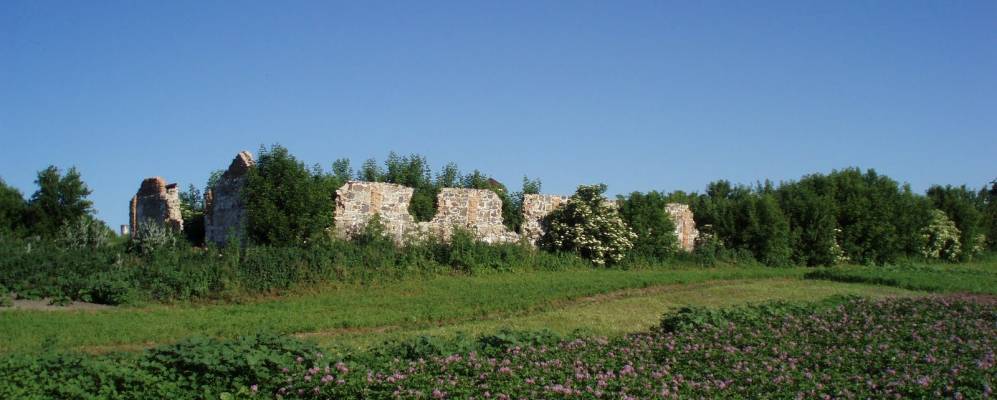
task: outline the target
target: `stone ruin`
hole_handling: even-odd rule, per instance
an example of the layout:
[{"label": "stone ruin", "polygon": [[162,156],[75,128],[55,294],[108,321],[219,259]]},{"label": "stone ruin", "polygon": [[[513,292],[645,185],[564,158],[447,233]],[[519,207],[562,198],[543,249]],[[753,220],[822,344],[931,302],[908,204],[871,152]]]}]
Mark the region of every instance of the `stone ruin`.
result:
[{"label": "stone ruin", "polygon": [[255,164],[252,154],[247,151],[242,151],[235,157],[226,171],[221,177],[205,194],[205,241],[217,244],[225,244],[230,233],[241,236],[245,219],[245,208],[242,196],[242,190],[247,182],[249,169]]},{"label": "stone ruin", "polygon": [[679,203],[670,203],[666,205],[666,210],[669,214],[675,226],[675,232],[680,249],[691,253],[695,248],[696,240],[699,236],[699,232],[696,227],[693,213],[688,205]]},{"label": "stone ruin", "polygon": [[[437,213],[430,222],[416,222],[408,209],[415,189],[397,184],[377,182],[349,181],[337,190],[334,219],[335,234],[341,238],[350,238],[361,232],[373,216],[377,215],[387,234],[399,244],[411,238],[433,235],[448,241],[455,227],[467,228],[477,239],[487,243],[510,243],[522,240],[534,245],[544,233],[542,219],[568,201],[568,196],[533,194],[524,194],[523,211],[524,221],[520,232],[512,232],[502,222],[502,199],[489,189],[442,188],[437,196]],[[224,245],[230,234],[243,235],[246,214],[242,194],[249,171],[255,164],[251,153],[244,151],[237,155],[221,178],[205,195],[205,241]],[[139,221],[148,216],[180,229],[182,225],[176,185],[167,185],[160,177],[145,180],[139,193],[132,201],[132,233]],[[689,205],[669,203],[666,208],[674,223],[679,246],[683,251],[693,251],[698,233]],[[613,200],[608,200],[613,205],[619,205]]]},{"label": "stone ruin", "polygon": [[441,236],[445,240],[449,240],[454,227],[460,227],[468,230],[480,240],[486,243],[507,243],[519,241],[519,235],[511,231],[503,224],[502,213],[502,202],[498,195],[489,189],[442,188],[437,196],[437,213],[430,222],[420,224],[420,231],[429,231]]},{"label": "stone ruin", "polygon": [[524,218],[522,228],[522,234],[530,244],[535,245],[540,238],[544,233],[542,222],[543,218],[568,201],[568,196],[533,194],[525,194],[523,202],[523,212]]},{"label": "stone ruin", "polygon": [[150,222],[162,224],[178,231],[183,229],[183,221],[180,209],[179,192],[176,184],[167,184],[162,177],[154,177],[143,180],[137,193],[130,201],[129,214],[129,230],[132,236],[139,231],[140,226]]},{"label": "stone ruin", "polygon": [[335,214],[334,218],[336,234],[342,238],[348,238],[361,232],[371,218],[376,214],[388,235],[398,242],[404,241],[406,235],[412,228],[414,224],[414,219],[408,211],[409,204],[415,189],[400,185],[387,183],[350,181],[337,190]]},{"label": "stone ruin", "polygon": [[438,210],[433,219],[427,222],[416,222],[408,210],[413,193],[412,188],[390,183],[350,181],[337,190],[335,217],[335,231],[340,238],[349,238],[361,232],[371,218],[376,214],[388,235],[399,243],[405,242],[409,236],[436,235],[448,241],[455,226],[470,230],[478,239],[488,243],[516,242],[520,236],[508,230],[502,223],[501,200],[493,191],[481,189],[442,188],[437,196]]}]

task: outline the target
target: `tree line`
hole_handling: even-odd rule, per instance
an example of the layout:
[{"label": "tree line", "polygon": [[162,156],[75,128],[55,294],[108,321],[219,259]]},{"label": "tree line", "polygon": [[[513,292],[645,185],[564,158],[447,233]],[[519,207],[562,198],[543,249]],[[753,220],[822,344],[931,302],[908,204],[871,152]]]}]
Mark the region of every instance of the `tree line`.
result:
[{"label": "tree line", "polygon": [[[701,233],[696,250],[701,256],[750,259],[769,265],[889,264],[910,257],[966,261],[997,244],[997,179],[978,189],[963,186],[932,186],[923,194],[914,193],[908,186],[870,169],[848,168],[777,184],[767,181],[748,186],[720,180],[708,184],[704,192],[635,192],[618,198],[618,207],[602,207],[592,201],[606,190],[604,186],[583,186],[575,197],[591,206],[564,216],[567,224],[588,224],[594,227],[585,241],[596,243],[601,236],[614,243],[628,242],[628,254],[652,260],[663,260],[675,254],[674,228],[663,206],[672,201],[690,205]],[[417,221],[428,221],[436,212],[436,196],[443,187],[490,189],[502,199],[503,222],[514,232],[522,225],[523,194],[540,193],[541,181],[524,177],[520,191],[511,192],[506,186],[478,170],[463,174],[454,162],[446,164],[434,174],[425,156],[390,153],[383,164],[368,158],[355,172],[348,159],[337,159],[327,173],[318,165],[308,166],[279,144],[259,150],[256,167],[251,169],[244,193],[247,210],[246,233],[249,244],[299,247],[327,235],[333,223],[335,191],[349,179],[400,184],[415,188],[409,210]],[[14,236],[52,238],[69,228],[89,220],[88,226],[101,223],[93,218],[91,192],[74,167],[64,173],[52,165],[38,173],[35,192],[28,199],[0,179],[0,230]],[[192,185],[180,195],[185,223],[184,236],[194,245],[203,245],[203,192]],[[627,231],[604,221],[606,212],[621,220]],[[585,248],[584,252],[599,251],[609,244],[597,243]],[[583,251],[580,247],[549,246],[555,250]],[[206,190],[221,176],[216,171],[209,180]],[[608,251],[612,260],[620,260],[619,252]],[[604,218],[594,224],[584,218]],[[610,236],[598,231],[614,231]]]}]

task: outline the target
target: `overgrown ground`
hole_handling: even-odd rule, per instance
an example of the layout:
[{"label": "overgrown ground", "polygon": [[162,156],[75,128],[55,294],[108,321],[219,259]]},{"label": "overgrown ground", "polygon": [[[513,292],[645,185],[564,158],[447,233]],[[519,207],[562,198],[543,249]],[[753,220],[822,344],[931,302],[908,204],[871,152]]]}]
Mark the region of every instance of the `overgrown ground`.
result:
[{"label": "overgrown ground", "polygon": [[504,327],[525,328],[548,328],[564,334],[577,329],[606,336],[639,331],[655,323],[666,309],[687,305],[725,306],[770,300],[816,300],[836,294],[871,295],[909,295],[915,292],[884,286],[802,279],[808,270],[800,268],[781,269],[756,267],[734,268],[622,271],[589,269],[555,272],[536,272],[466,276],[448,276],[370,286],[328,286],[274,299],[263,298],[239,304],[160,305],[102,310],[44,311],[6,310],[0,313],[0,352],[34,352],[43,348],[101,353],[118,350],[135,350],[198,335],[223,338],[256,332],[292,334],[329,346],[367,346],[388,339],[424,334],[485,333]]},{"label": "overgrown ground", "polygon": [[[280,297],[244,299],[239,305],[206,303],[45,311],[4,308],[0,319],[0,398],[238,398],[433,397],[456,398],[493,393],[563,398],[729,395],[735,397],[833,396],[984,397],[991,395],[995,375],[992,344],[997,286],[997,262],[990,258],[975,263],[881,267],[791,268],[743,267],[622,270],[580,269],[552,272],[518,272],[411,279],[374,285],[319,286]],[[740,306],[779,303],[754,310]],[[947,293],[971,293],[963,296],[935,297]],[[849,299],[856,296],[885,303]]]}]

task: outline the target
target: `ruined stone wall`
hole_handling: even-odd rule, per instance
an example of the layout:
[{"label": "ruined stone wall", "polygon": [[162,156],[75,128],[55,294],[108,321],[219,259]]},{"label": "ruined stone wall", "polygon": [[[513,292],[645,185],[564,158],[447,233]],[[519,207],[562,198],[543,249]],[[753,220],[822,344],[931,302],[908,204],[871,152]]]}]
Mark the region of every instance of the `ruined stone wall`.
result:
[{"label": "ruined stone wall", "polygon": [[543,218],[568,201],[568,196],[533,194],[525,194],[523,204],[523,214],[524,218],[522,228],[522,234],[530,244],[535,245],[542,235],[543,237],[544,231],[541,223]]},{"label": "ruined stone wall", "polygon": [[669,214],[675,226],[675,231],[680,249],[690,252],[694,250],[696,240],[699,236],[699,232],[696,227],[693,213],[688,205],[677,203],[670,203],[666,205],[666,210]]},{"label": "ruined stone wall", "polygon": [[143,180],[137,193],[130,201],[130,231],[133,236],[142,224],[149,222],[160,223],[179,231],[183,229],[183,222],[180,210],[179,192],[176,184],[167,184],[162,177],[154,177]]},{"label": "ruined stone wall", "polygon": [[437,196],[437,213],[431,221],[420,224],[420,231],[430,231],[441,235],[447,241],[454,227],[458,227],[468,229],[480,240],[487,243],[496,243],[515,242],[519,240],[519,235],[511,231],[503,224],[502,215],[502,201],[492,190],[482,189],[442,188]]},{"label": "ruined stone wall", "polygon": [[337,235],[342,238],[348,238],[362,231],[372,216],[377,214],[387,233],[397,242],[403,242],[408,231],[416,229],[413,217],[409,213],[408,208],[414,189],[400,185],[387,183],[350,181],[337,190],[335,216],[335,227]]},{"label": "ruined stone wall", "polygon": [[244,234],[245,214],[245,207],[242,197],[242,191],[248,178],[248,173],[254,164],[252,154],[246,151],[242,151],[235,158],[219,180],[205,195],[205,241],[220,244],[226,243],[230,232],[240,237]]},{"label": "ruined stone wall", "polygon": [[508,230],[502,223],[501,200],[493,191],[481,189],[443,188],[437,196],[438,210],[433,219],[427,222],[415,222],[408,209],[413,192],[412,188],[388,183],[349,181],[337,191],[335,218],[335,227],[338,237],[349,238],[361,232],[373,215],[377,214],[389,235],[396,241],[400,243],[408,239],[408,235],[433,235],[448,241],[455,226],[470,230],[479,240],[489,243],[516,242],[519,238],[517,234]]}]

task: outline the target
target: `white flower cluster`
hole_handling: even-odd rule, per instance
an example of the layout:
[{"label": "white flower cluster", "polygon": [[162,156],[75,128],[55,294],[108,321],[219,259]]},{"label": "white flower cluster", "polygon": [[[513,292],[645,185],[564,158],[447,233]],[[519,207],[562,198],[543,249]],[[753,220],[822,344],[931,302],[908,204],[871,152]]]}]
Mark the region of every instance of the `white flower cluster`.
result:
[{"label": "white flower cluster", "polygon": [[610,206],[601,195],[605,189],[604,185],[583,186],[567,201],[564,206],[551,214],[544,240],[549,246],[556,249],[576,252],[598,265],[622,261],[628,251],[633,248],[633,241],[638,237],[623,221],[615,207]]},{"label": "white flower cluster", "polygon": [[927,258],[936,259],[942,259],[952,261],[957,261],[961,253],[960,236],[960,232],[953,221],[947,217],[942,210],[932,210],[931,222],[926,227],[922,228],[921,234],[922,242],[922,255]]}]

